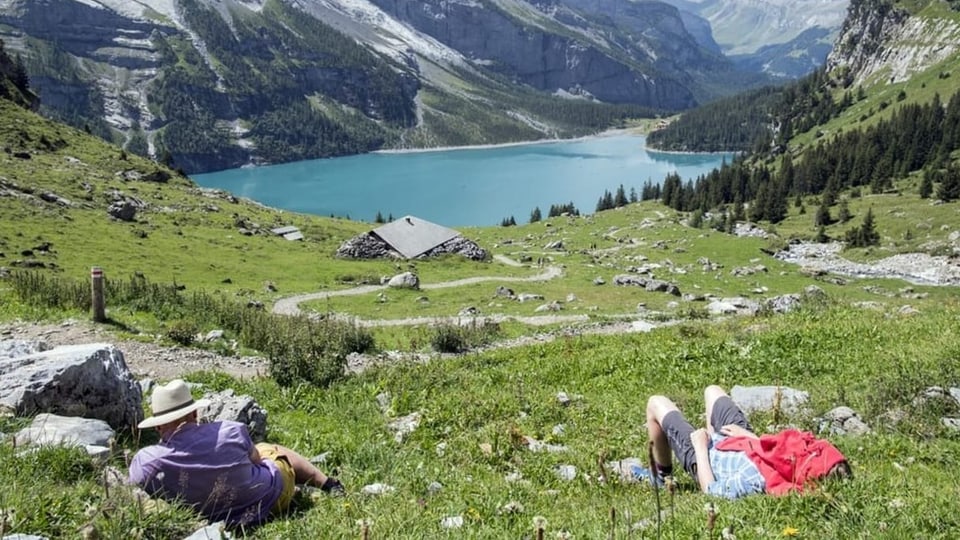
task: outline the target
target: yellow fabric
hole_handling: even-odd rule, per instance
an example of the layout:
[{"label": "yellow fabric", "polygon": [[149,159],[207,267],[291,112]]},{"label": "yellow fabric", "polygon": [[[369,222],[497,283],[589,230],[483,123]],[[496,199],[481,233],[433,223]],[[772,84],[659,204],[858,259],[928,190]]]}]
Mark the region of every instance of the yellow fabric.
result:
[{"label": "yellow fabric", "polygon": [[285,456],[280,453],[275,445],[264,443],[258,443],[256,447],[260,455],[261,459],[269,459],[274,462],[280,472],[283,483],[283,487],[279,498],[271,509],[271,514],[277,514],[288,509],[295,493],[295,473],[293,468]]}]

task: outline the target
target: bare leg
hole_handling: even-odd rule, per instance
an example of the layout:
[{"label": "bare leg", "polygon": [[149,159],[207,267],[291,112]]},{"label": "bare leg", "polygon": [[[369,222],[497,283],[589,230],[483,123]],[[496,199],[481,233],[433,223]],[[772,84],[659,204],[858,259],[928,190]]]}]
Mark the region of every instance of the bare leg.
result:
[{"label": "bare leg", "polygon": [[296,452],[286,447],[279,445],[275,445],[279,454],[286,458],[294,470],[296,483],[301,484],[319,487],[323,486],[328,477],[304,457]]},{"label": "bare leg", "polygon": [[656,395],[649,398],[646,411],[647,417],[647,426],[649,439],[653,442],[653,452],[654,458],[658,465],[669,467],[672,465],[672,453],[665,433],[661,425],[664,417],[670,412],[679,410],[675,404],[668,398],[664,396]]},{"label": "bare leg", "polygon": [[704,397],[706,413],[706,417],[705,421],[708,433],[712,436],[715,432],[714,426],[712,424],[712,415],[714,405],[718,398],[728,396],[724,389],[722,387],[715,385],[709,385],[704,391]]}]

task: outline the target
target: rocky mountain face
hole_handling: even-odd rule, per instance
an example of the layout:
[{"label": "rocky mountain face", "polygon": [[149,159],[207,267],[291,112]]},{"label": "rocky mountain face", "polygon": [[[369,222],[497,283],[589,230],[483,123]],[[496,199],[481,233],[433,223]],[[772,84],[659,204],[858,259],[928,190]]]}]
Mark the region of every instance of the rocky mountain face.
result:
[{"label": "rocky mountain face", "polygon": [[724,53],[742,67],[780,77],[797,78],[823,64],[840,27],[846,15],[848,0],[664,0],[684,11],[708,20],[714,37]]},{"label": "rocky mountain face", "polygon": [[827,59],[826,65],[829,72],[844,76],[846,85],[863,85],[904,82],[915,74],[929,69],[957,54],[960,49],[960,27],[955,18],[928,16],[922,13],[912,14],[902,7],[868,0],[851,0],[850,15],[844,23],[834,49]]},{"label": "rocky mountain face", "polygon": [[[368,0],[0,0],[0,37],[13,49],[22,52],[45,113],[124,145],[128,150],[164,160],[189,172],[201,172],[250,164],[358,153],[383,147],[498,142],[561,135],[583,120],[586,103],[599,102],[660,110],[680,110],[763,81],[742,74],[713,47],[705,23],[662,2],[619,0]],[[624,114],[606,109],[586,116]]]}]

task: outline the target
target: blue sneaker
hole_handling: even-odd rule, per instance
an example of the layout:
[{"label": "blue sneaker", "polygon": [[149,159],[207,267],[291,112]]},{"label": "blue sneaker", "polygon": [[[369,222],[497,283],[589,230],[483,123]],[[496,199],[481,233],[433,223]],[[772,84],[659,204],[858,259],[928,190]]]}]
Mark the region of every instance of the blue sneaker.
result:
[{"label": "blue sneaker", "polygon": [[635,478],[641,481],[648,481],[653,485],[661,488],[664,484],[664,480],[662,476],[658,475],[653,475],[649,469],[640,465],[631,465],[631,471]]}]

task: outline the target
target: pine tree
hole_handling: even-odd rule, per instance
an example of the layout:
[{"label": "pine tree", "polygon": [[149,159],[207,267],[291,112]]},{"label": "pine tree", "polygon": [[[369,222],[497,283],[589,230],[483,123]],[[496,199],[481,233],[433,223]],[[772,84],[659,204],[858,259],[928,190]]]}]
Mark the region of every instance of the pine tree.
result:
[{"label": "pine tree", "polygon": [[541,221],[542,217],[541,211],[539,207],[535,207],[531,213],[529,219],[529,223],[533,223]]},{"label": "pine tree", "polygon": [[860,227],[848,230],[845,239],[850,247],[862,247],[875,246],[879,245],[880,236],[876,230],[872,211],[871,207],[865,216],[863,221]]},{"label": "pine tree", "polygon": [[822,227],[823,226],[830,225],[832,222],[832,218],[830,214],[829,207],[825,204],[821,204],[818,208],[815,217],[814,221],[814,225]]},{"label": "pine tree", "polygon": [[848,203],[846,198],[840,200],[838,208],[838,221],[841,223],[845,223],[851,219],[852,217],[849,210]]},{"label": "pine tree", "polygon": [[628,204],[628,200],[626,194],[623,184],[620,184],[617,190],[613,203],[614,207],[618,207],[617,208],[625,206]]},{"label": "pine tree", "polygon": [[384,217],[383,217],[382,213],[378,210],[375,216],[374,223],[379,224],[381,224],[385,223]]},{"label": "pine tree", "polygon": [[923,173],[920,185],[919,186],[919,195],[921,199],[928,199],[932,195],[933,191],[933,185],[932,174],[929,170],[925,170]]},{"label": "pine tree", "polygon": [[630,203],[637,203],[638,201],[638,194],[635,187],[631,187],[630,192],[629,199]]},{"label": "pine tree", "polygon": [[941,181],[937,188],[937,197],[944,202],[948,202],[960,199],[960,171],[957,167],[951,166],[942,177]]},{"label": "pine tree", "polygon": [[825,243],[830,241],[829,237],[826,233],[825,227],[821,224],[818,228],[817,234],[814,240],[819,243]]}]

